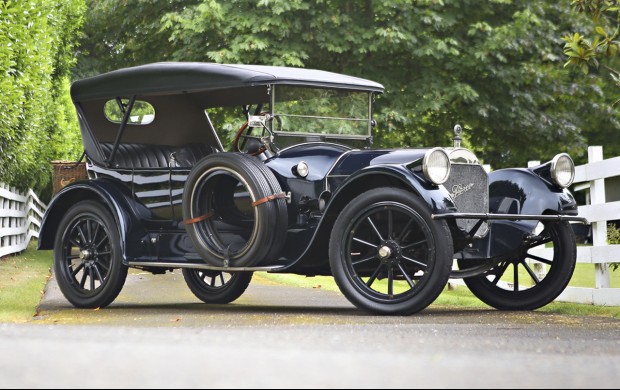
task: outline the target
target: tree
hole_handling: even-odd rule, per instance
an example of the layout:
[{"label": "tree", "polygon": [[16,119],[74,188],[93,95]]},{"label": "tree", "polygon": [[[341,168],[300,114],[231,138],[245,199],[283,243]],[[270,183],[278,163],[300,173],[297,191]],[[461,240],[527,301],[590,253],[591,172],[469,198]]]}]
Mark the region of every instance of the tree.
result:
[{"label": "tree", "polygon": [[73,79],[88,77],[121,68],[153,62],[165,61],[170,59],[171,45],[168,41],[169,34],[161,29],[160,19],[162,15],[197,4],[200,0],[86,0],[88,8],[77,55],[78,61],[77,65],[73,72]]},{"label": "tree", "polygon": [[0,181],[24,189],[30,187],[41,190],[49,183],[51,174],[50,160],[71,155],[78,129],[71,103],[68,97],[68,78],[71,67],[74,63],[73,47],[84,10],[84,0],[45,0],[15,1],[8,0],[0,2],[0,90],[0,151],[2,155],[0,162]]},{"label": "tree", "polygon": [[[96,25],[109,26],[118,39],[110,33],[88,33],[82,47],[108,54],[80,59],[80,72],[88,73],[161,60],[267,64],[323,69],[376,80],[386,85],[386,93],[377,99],[377,124],[376,144],[380,146],[450,145],[453,125],[460,122],[467,130],[466,144],[496,168],[524,164],[529,160],[550,158],[560,150],[585,155],[586,129],[595,126],[616,131],[620,126],[614,116],[599,117],[600,110],[612,111],[601,85],[594,78],[564,72],[561,41],[555,39],[573,28],[569,0],[535,0],[527,2],[512,0],[464,0],[456,2],[437,0],[203,0],[160,2],[153,0],[90,0],[88,29],[102,31]],[[155,16],[156,12],[166,12],[162,19]]]},{"label": "tree", "polygon": [[[620,28],[620,8],[616,0],[572,0],[571,5],[576,14],[572,20],[589,19],[590,23],[580,23],[581,30],[589,30],[588,34],[576,32],[564,35],[563,39],[565,43],[564,52],[567,58],[565,66],[579,71],[593,79],[601,88],[605,96],[616,96],[614,106],[619,103],[617,88],[620,87],[620,64],[618,60]],[[607,105],[594,108],[591,112],[580,113],[581,117],[598,118],[585,133],[589,142],[594,145],[605,145],[605,153],[612,156],[620,156],[620,144],[612,141],[617,139],[617,126],[600,126],[601,122],[618,122],[617,107],[612,109]]]},{"label": "tree", "polygon": [[[619,47],[618,37],[620,36],[620,8],[616,0],[572,0],[573,9],[578,13],[586,15],[593,21],[594,29],[590,39],[578,32],[564,37],[565,45],[565,53],[569,59],[564,66],[572,65],[579,68],[584,74],[588,74],[591,68],[599,68],[599,58],[613,58],[617,56]],[[620,72],[608,66],[604,66],[611,72],[610,74],[614,81],[620,86]]]},{"label": "tree", "polygon": [[581,129],[587,119],[576,115],[575,111],[589,111],[592,105],[602,103],[595,86],[581,84],[584,80],[569,77],[561,71],[561,48],[552,34],[565,28],[562,24],[569,12],[566,2],[546,1],[519,2],[506,0],[445,2],[441,1],[337,1],[239,0],[228,1],[206,0],[197,5],[170,13],[163,18],[164,28],[170,31],[170,40],[178,49],[171,55],[174,60],[257,63],[320,68],[374,79],[386,84],[387,92],[378,102],[378,143],[384,146],[446,145],[450,143],[452,127],[459,121],[468,129],[469,145],[480,152],[486,161],[496,167],[525,163],[529,159],[549,158],[562,145],[562,150],[582,155],[585,143]]}]

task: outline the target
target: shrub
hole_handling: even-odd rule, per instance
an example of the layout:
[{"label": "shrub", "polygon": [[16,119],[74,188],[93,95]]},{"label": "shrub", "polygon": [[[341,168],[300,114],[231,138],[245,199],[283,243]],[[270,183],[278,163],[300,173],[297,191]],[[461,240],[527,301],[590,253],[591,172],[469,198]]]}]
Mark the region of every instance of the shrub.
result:
[{"label": "shrub", "polygon": [[[608,224],[608,243],[611,245],[620,245],[620,228],[616,227],[616,225],[614,224]],[[620,267],[620,263],[610,263],[610,268],[615,271],[616,270]]]},{"label": "shrub", "polygon": [[73,139],[63,134],[75,132],[77,128],[75,114],[67,115],[68,107],[71,103],[67,97],[69,72],[75,61],[74,49],[85,10],[85,0],[7,0],[0,3],[0,100],[0,181],[21,189],[32,188],[38,191],[45,188],[51,177],[50,160],[66,157],[67,151],[75,148],[67,144]]}]

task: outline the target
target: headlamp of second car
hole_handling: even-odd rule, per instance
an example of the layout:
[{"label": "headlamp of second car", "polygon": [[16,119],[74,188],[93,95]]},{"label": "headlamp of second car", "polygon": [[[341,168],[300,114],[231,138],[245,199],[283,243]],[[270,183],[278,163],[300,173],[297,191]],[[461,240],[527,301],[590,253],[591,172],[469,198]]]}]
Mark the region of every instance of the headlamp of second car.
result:
[{"label": "headlamp of second car", "polygon": [[551,178],[555,184],[562,188],[566,188],[570,186],[573,182],[575,177],[575,166],[573,161],[571,157],[566,153],[562,153],[555,156],[551,163]]},{"label": "headlamp of second car", "polygon": [[442,148],[435,148],[428,151],[423,158],[423,171],[426,178],[435,185],[439,185],[445,183],[449,178],[451,167],[451,163],[448,155]]}]

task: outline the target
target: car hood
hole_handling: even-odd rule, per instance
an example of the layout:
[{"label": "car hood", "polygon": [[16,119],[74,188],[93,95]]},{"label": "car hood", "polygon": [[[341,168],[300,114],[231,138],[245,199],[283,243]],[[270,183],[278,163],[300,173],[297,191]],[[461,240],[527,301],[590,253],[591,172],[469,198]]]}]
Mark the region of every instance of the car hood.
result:
[{"label": "car hood", "polygon": [[271,169],[278,172],[280,176],[287,178],[296,178],[291,169],[295,165],[302,161],[306,162],[311,170],[307,180],[321,180],[330,175],[339,175],[348,176],[364,168],[374,165],[399,164],[407,164],[421,159],[428,149],[391,149],[369,150],[352,150],[341,145],[326,143],[311,143],[298,145],[285,149],[276,157],[265,162]]},{"label": "car hood", "polygon": [[329,174],[332,175],[350,175],[359,170],[371,166],[380,165],[407,164],[423,158],[425,154],[429,149],[391,149],[369,150],[358,150],[345,153],[337,162]]}]

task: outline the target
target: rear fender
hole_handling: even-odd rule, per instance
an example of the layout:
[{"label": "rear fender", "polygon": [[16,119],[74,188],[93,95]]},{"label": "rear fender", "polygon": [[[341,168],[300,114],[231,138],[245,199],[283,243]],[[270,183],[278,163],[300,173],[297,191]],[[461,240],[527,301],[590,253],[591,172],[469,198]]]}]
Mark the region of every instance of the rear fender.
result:
[{"label": "rear fender", "polygon": [[54,198],[49,205],[42,222],[38,245],[38,250],[47,250],[54,249],[54,243],[59,224],[66,213],[72,206],[81,201],[88,200],[96,201],[106,206],[116,221],[120,235],[123,263],[127,265],[128,257],[134,257],[128,254],[128,248],[137,242],[141,242],[147,233],[140,221],[137,213],[142,214],[141,209],[145,208],[133,201],[129,192],[125,193],[116,185],[109,183],[105,178],[74,183],[62,189]]}]

